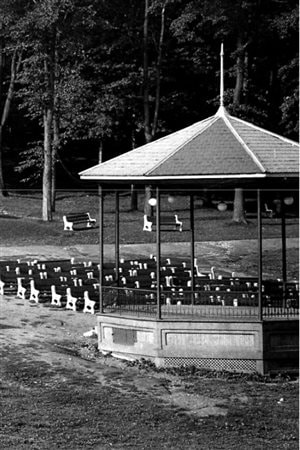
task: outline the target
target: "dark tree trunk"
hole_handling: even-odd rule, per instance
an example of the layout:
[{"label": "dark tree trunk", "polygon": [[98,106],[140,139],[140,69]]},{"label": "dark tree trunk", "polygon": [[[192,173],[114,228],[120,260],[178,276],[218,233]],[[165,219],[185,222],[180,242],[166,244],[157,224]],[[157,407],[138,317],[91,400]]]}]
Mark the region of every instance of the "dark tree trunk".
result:
[{"label": "dark tree trunk", "polygon": [[130,207],[131,211],[137,211],[138,209],[138,194],[137,189],[136,189],[134,184],[132,184],[131,187],[131,196]]},{"label": "dark tree trunk", "polygon": [[[134,184],[131,185],[131,190],[130,207],[131,211],[137,211],[138,209],[138,194],[137,189],[136,189]],[[133,150],[136,146],[135,132],[133,127],[132,134],[132,144],[131,146]]]},{"label": "dark tree trunk", "polygon": [[235,191],[234,202],[233,221],[237,223],[242,223],[247,224],[247,221],[245,217],[244,200],[244,198],[243,189],[239,188],[236,188]]},{"label": "dark tree trunk", "polygon": [[57,115],[55,114],[53,122],[53,143],[52,160],[51,181],[51,206],[52,212],[55,212],[56,204],[55,202],[56,198],[56,167],[57,155],[59,147],[59,121]]},{"label": "dark tree trunk", "polygon": [[98,161],[100,165],[103,161],[103,142],[101,139],[99,143],[98,156]]},{"label": "dark tree trunk", "polygon": [[149,201],[152,195],[152,186],[148,185],[145,188],[145,193],[144,210],[144,214],[148,216],[152,216],[153,214],[153,208],[149,203]]},{"label": "dark tree trunk", "polygon": [[241,36],[238,36],[237,43],[237,49],[236,70],[236,82],[234,91],[233,102],[234,106],[237,107],[241,104],[242,95],[243,91],[244,83],[244,62],[245,52]]},{"label": "dark tree trunk", "polygon": [[[3,132],[6,122],[10,112],[11,106],[12,101],[14,93],[16,76],[21,62],[21,55],[19,55],[19,62],[18,59],[18,54],[16,49],[15,49],[12,56],[10,72],[10,80],[8,89],[4,105],[2,111],[0,122],[0,194],[3,196],[8,196],[8,191],[6,190],[5,183],[3,173],[3,154],[2,150]],[[3,47],[0,43],[0,84],[2,84],[3,58]]]},{"label": "dark tree trunk", "polygon": [[55,88],[55,50],[56,36],[54,28],[52,39],[50,43],[49,52],[45,57],[44,64],[44,72],[45,82],[47,89],[47,99],[45,104],[43,117],[44,123],[44,156],[43,179],[42,186],[43,192],[42,219],[45,221],[52,221],[52,177],[53,155],[53,132],[54,110]]},{"label": "dark tree trunk", "polygon": [[[237,48],[236,71],[236,83],[235,85],[233,103],[234,107],[238,107],[240,106],[243,94],[243,89],[245,85],[245,70],[244,66],[245,58],[245,46],[241,35],[239,35],[237,39]],[[238,188],[239,189],[235,189],[233,219],[234,222],[247,224],[244,207],[244,195],[242,189]]]},{"label": "dark tree trunk", "polygon": [[0,126],[0,196],[4,196],[2,197],[8,196],[8,192],[5,186],[5,184],[3,174],[3,160],[1,148],[2,146],[2,130]]},{"label": "dark tree trunk", "polygon": [[42,184],[43,196],[42,213],[42,217],[44,221],[52,221],[51,195],[51,186],[52,178],[51,174],[52,170],[52,126],[53,118],[52,113],[54,112],[50,109],[46,109],[44,113],[44,157],[43,180]]},{"label": "dark tree trunk", "polygon": [[[161,23],[157,57],[156,66],[156,81],[155,100],[152,126],[150,119],[150,105],[149,94],[150,90],[149,75],[149,53],[148,49],[149,33],[149,0],[145,0],[144,22],[143,31],[143,92],[144,96],[143,100],[144,106],[144,135],[146,143],[148,143],[155,139],[158,126],[158,119],[160,100],[161,76],[161,70],[162,52],[164,39],[165,23],[165,10],[168,0],[163,3],[161,11]],[[148,203],[148,201],[151,195],[151,186],[146,186],[145,191],[144,213],[148,215],[152,215],[153,209]]]},{"label": "dark tree trunk", "polygon": [[[0,30],[0,82],[0,100],[1,102],[2,96],[3,75],[4,63],[4,52],[3,54],[4,48],[4,39],[2,33],[2,25],[1,23]],[[3,166],[2,145],[2,127],[0,127],[0,195],[5,196],[6,194],[5,186],[4,182],[3,173]]]},{"label": "dark tree trunk", "polygon": [[[143,98],[144,108],[144,135],[146,143],[151,142],[152,138],[150,123],[150,115],[149,92],[149,68],[148,43],[149,35],[148,37],[149,15],[149,0],[145,0],[144,24],[143,29],[143,92],[144,100]],[[146,185],[145,190],[144,213],[147,215],[151,215],[151,206],[147,203],[151,196],[151,187]]]},{"label": "dark tree trunk", "polygon": [[59,56],[56,43],[56,31],[54,28],[54,35],[53,66],[54,70],[53,81],[53,136],[52,159],[52,170],[51,175],[52,179],[51,182],[51,207],[53,212],[55,212],[56,206],[56,170],[58,158],[58,154],[60,146],[60,110],[59,99],[56,88],[59,77],[59,73],[58,66]]},{"label": "dark tree trunk", "polygon": [[156,84],[155,103],[153,121],[152,130],[151,134],[154,139],[157,133],[158,123],[158,118],[160,102],[161,75],[161,71],[162,53],[164,40],[165,22],[165,11],[168,0],[166,0],[162,7],[161,14],[161,24],[159,42],[158,49],[158,53],[156,67]]},{"label": "dark tree trunk", "polygon": [[152,137],[151,129],[150,124],[150,115],[149,92],[149,64],[148,45],[149,35],[148,37],[149,29],[148,31],[149,23],[149,0],[145,0],[144,22],[143,29],[143,93],[144,115],[144,133],[146,142],[150,142]]}]

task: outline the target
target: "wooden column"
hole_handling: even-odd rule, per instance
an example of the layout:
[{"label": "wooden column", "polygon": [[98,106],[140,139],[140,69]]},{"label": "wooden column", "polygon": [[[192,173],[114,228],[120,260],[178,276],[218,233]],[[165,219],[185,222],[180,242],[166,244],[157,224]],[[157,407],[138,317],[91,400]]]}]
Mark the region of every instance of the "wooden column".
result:
[{"label": "wooden column", "polygon": [[195,249],[194,227],[194,196],[192,193],[190,196],[190,224],[191,230],[190,237],[190,241],[191,253],[190,251],[191,259],[191,293],[192,291],[191,298],[191,303],[194,304],[194,298],[195,282],[194,269]]},{"label": "wooden column", "polygon": [[117,286],[119,286],[119,277],[120,279],[119,272],[120,251],[119,248],[119,192],[117,189],[115,192],[115,262],[116,276],[115,274]]},{"label": "wooden column", "polygon": [[262,229],[261,206],[261,193],[260,189],[257,189],[257,222],[258,244],[258,320],[262,320],[263,315],[262,302]]},{"label": "wooden column", "polygon": [[160,279],[160,275],[161,253],[161,244],[160,239],[161,241],[160,226],[160,192],[159,187],[156,187],[156,202],[157,200],[156,209],[156,257],[157,259],[156,264],[156,268],[157,290],[157,320],[161,320],[161,296]]},{"label": "wooden column", "polygon": [[103,220],[103,211],[104,207],[103,196],[103,190],[101,185],[100,184],[98,188],[99,202],[99,312],[103,314],[103,273],[104,251],[104,245]]}]

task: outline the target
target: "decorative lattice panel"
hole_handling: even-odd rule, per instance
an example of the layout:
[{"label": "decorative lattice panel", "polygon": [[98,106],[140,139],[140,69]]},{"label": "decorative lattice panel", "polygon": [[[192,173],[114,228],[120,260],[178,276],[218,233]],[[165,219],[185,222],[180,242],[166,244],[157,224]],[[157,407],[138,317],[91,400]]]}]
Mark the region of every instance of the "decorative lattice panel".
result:
[{"label": "decorative lattice panel", "polygon": [[237,372],[252,373],[257,371],[256,360],[238,359],[205,358],[187,357],[189,358],[180,357],[170,357],[168,358],[163,358],[162,362],[162,366],[166,368],[173,367],[189,367],[193,366],[200,369],[207,369],[220,371],[224,370],[233,372],[233,371]]}]

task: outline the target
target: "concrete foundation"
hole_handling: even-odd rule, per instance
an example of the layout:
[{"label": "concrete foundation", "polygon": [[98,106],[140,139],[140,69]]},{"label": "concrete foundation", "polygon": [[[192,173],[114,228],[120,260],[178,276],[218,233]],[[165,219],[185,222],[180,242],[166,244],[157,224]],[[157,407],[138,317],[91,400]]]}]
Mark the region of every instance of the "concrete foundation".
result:
[{"label": "concrete foundation", "polygon": [[263,374],[283,372],[298,372],[299,337],[297,320],[275,320],[263,322],[253,321],[197,321],[165,320],[161,321],[103,314],[98,314],[97,319],[99,346],[100,351],[122,359],[137,360],[142,358],[153,361],[157,367],[171,367],[194,366],[198,368]]}]

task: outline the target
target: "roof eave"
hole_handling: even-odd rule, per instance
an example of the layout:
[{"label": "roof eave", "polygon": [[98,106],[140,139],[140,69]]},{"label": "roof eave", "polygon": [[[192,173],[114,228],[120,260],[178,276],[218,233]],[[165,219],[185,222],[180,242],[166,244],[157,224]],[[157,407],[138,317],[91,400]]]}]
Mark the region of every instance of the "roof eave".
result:
[{"label": "roof eave", "polygon": [[253,173],[249,174],[223,174],[215,175],[217,174],[205,175],[193,175],[169,176],[171,175],[163,176],[137,176],[131,175],[123,176],[118,176],[110,175],[112,176],[81,175],[81,180],[94,181],[118,181],[123,182],[128,181],[132,182],[137,181],[150,183],[153,181],[165,181],[169,180],[173,182],[174,181],[189,180],[194,181],[199,180],[203,181],[206,180],[235,179],[233,180],[240,179],[265,178],[267,174],[259,173]]}]

